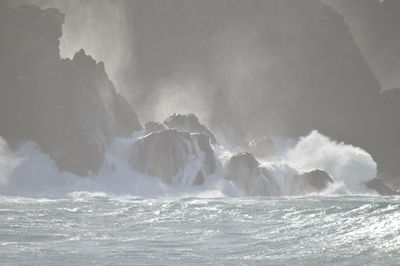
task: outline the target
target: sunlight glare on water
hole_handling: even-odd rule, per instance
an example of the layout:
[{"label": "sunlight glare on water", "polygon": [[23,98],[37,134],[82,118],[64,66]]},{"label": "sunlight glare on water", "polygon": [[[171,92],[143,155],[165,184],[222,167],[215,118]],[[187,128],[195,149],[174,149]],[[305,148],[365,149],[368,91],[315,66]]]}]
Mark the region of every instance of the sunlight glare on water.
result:
[{"label": "sunlight glare on water", "polygon": [[54,264],[75,265],[100,265],[123,264],[148,265],[231,264],[313,265],[330,264],[361,265],[395,265],[400,263],[400,208],[399,197],[311,197],[289,198],[174,198],[149,199],[130,197],[112,197],[102,193],[94,194],[86,193],[67,199],[58,200],[4,197],[0,201],[0,256],[4,265],[21,264],[49,265]]}]

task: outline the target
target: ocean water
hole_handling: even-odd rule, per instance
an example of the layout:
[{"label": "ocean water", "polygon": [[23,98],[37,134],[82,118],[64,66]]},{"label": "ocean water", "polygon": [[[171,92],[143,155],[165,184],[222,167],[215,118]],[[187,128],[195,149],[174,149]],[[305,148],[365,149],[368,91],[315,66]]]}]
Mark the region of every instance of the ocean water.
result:
[{"label": "ocean water", "polygon": [[7,265],[231,265],[400,265],[400,197],[338,196],[334,197],[322,196],[268,198],[199,198],[191,197],[159,198],[147,198],[112,196],[102,193],[74,192],[64,199],[48,199],[0,196],[0,265]]}]

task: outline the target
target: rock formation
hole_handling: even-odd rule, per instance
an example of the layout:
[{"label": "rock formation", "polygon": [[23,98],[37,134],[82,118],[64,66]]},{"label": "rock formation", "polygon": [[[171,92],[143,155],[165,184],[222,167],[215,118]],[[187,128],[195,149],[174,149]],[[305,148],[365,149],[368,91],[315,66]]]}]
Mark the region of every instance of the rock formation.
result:
[{"label": "rock formation", "polygon": [[199,120],[196,115],[192,114],[186,114],[188,115],[180,114],[173,114],[164,121],[164,125],[171,129],[175,129],[180,131],[185,132],[199,133],[210,137],[210,141],[213,143],[217,143],[217,141],[213,133],[203,125],[199,122]]},{"label": "rock formation", "polygon": [[328,188],[328,186],[334,182],[330,175],[325,172],[317,169],[312,171],[304,173],[299,175],[294,175],[292,183],[293,190],[293,194],[297,195],[301,194],[306,195],[304,194],[315,193],[320,192]]},{"label": "rock formation", "polygon": [[44,152],[48,153],[55,161],[60,169],[73,172],[83,176],[92,171],[98,171],[103,162],[105,150],[113,137],[130,136],[133,131],[142,129],[136,116],[130,105],[124,97],[117,93],[112,83],[108,78],[102,62],[97,62],[82,50],[78,52],[72,59],[61,59],[59,53],[59,40],[62,35],[62,26],[65,16],[55,9],[41,9],[34,6],[26,5],[11,9],[4,0],[0,0],[0,33],[0,136],[17,141],[23,141],[30,140],[36,142]]},{"label": "rock formation", "polygon": [[236,187],[239,192],[244,196],[280,196],[280,190],[278,185],[272,177],[268,170],[260,165],[258,161],[254,157],[251,153],[241,153],[233,156],[229,161],[226,167],[226,173],[225,178],[231,181]]},{"label": "rock formation", "polygon": [[144,128],[144,134],[146,135],[154,132],[167,130],[167,127],[164,125],[158,122],[152,121],[148,121],[150,122],[146,122]]},{"label": "rock formation", "polygon": [[167,184],[201,185],[204,181],[206,177],[216,172],[217,164],[213,149],[210,144],[210,138],[205,135],[197,133],[191,133],[168,129],[168,130],[154,132],[143,137],[136,142],[132,148],[132,153],[130,159],[130,163],[133,169],[145,175],[156,177],[160,179]]},{"label": "rock formation", "polygon": [[[136,28],[137,36],[135,47],[139,63],[135,70],[147,88],[159,88],[155,85],[182,76],[206,81],[203,87],[204,102],[209,103],[208,109],[212,131],[226,134],[229,139],[238,142],[244,138],[250,139],[267,134],[297,138],[307,134],[314,129],[335,139],[363,148],[377,161],[381,173],[395,181],[400,172],[400,150],[398,139],[398,120],[395,116],[400,112],[397,106],[387,109],[380,93],[380,84],[361,52],[343,16],[334,9],[318,0],[296,1],[280,0],[244,2],[240,0],[201,1],[193,0],[172,0],[161,7],[158,0],[149,0],[145,3],[133,1],[128,4],[133,9],[132,20],[133,25],[141,24]],[[345,7],[352,6],[353,13],[368,21],[365,32],[370,33],[371,20],[380,20],[379,28],[373,30],[377,35],[367,37],[385,36],[374,43],[389,45],[398,43],[398,36],[393,34],[398,27],[397,0],[386,0],[381,3],[376,0],[324,0],[323,2],[341,2]],[[146,103],[146,99],[157,92],[145,91],[139,101]],[[381,45],[370,46],[381,53]],[[394,44],[390,51],[398,50]],[[389,11],[373,8],[377,6]],[[375,18],[369,14],[379,14]],[[390,26],[390,30],[380,30]],[[167,31],[171,34],[159,34]],[[153,44],[149,49],[148,42]]]},{"label": "rock formation", "polygon": [[384,181],[380,178],[376,178],[366,183],[367,188],[368,188],[376,192],[381,195],[385,196],[400,195],[400,191],[393,190],[390,186],[386,185]]}]

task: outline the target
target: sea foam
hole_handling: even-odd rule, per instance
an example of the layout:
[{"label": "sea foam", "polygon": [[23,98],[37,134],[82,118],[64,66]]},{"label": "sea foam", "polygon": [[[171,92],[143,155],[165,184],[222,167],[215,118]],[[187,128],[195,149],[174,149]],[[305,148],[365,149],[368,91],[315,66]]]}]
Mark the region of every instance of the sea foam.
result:
[{"label": "sea foam", "polygon": [[[84,191],[88,193],[99,192],[114,195],[126,195],[143,197],[210,196],[239,196],[234,186],[227,180],[223,178],[222,169],[218,170],[214,175],[207,177],[204,184],[200,186],[192,187],[182,184],[168,185],[153,177],[143,175],[133,170],[128,163],[129,152],[131,147],[144,132],[135,132],[131,138],[123,138],[114,139],[113,144],[109,147],[104,164],[100,172],[96,174],[91,174],[87,177],[81,177],[68,172],[63,172],[59,170],[53,160],[46,154],[33,142],[22,143],[17,149],[11,150],[6,141],[0,137],[0,193],[4,195],[58,198],[76,196],[78,191]],[[377,171],[376,163],[368,153],[360,148],[334,141],[316,131],[313,131],[308,135],[299,139],[295,145],[287,146],[280,152],[278,157],[263,161],[262,165],[268,169],[282,191],[282,195],[290,195],[290,183],[293,175],[316,169],[324,170],[334,178],[335,184],[322,193],[325,194],[366,194],[371,192],[367,190],[363,183],[376,177]],[[218,145],[215,149],[217,156],[223,162],[234,153]],[[184,168],[182,174],[191,169]]]}]

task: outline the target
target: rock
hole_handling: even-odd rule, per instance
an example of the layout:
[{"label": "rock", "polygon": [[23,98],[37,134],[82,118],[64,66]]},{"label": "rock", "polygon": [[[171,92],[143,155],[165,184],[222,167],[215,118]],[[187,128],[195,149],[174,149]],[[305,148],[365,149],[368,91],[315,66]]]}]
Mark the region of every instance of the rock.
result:
[{"label": "rock", "polygon": [[261,139],[256,139],[249,142],[248,147],[248,151],[258,158],[267,158],[272,156],[276,154],[276,149],[274,144],[270,138],[266,137],[265,137]]},{"label": "rock", "polygon": [[171,129],[175,129],[180,131],[187,132],[196,133],[200,133],[204,135],[209,136],[211,143],[217,143],[217,141],[215,137],[212,132],[199,122],[199,119],[193,114],[189,114],[185,115],[181,114],[173,114],[168,118],[164,121],[164,125]]},{"label": "rock", "polygon": [[170,129],[168,130],[154,132],[139,139],[134,145],[132,149],[132,154],[129,161],[132,168],[141,173],[150,176],[157,177],[167,184],[199,185],[203,183],[206,177],[212,174],[216,171],[217,164],[213,150],[211,146],[209,137],[203,134],[182,132]]},{"label": "rock", "polygon": [[371,190],[375,191],[379,194],[384,196],[399,195],[400,195],[400,191],[396,191],[391,188],[385,184],[384,180],[383,180],[379,178],[376,178],[366,183],[367,188],[371,189]]},{"label": "rock", "polygon": [[233,183],[241,194],[245,196],[276,196],[280,195],[280,190],[278,185],[272,177],[268,170],[265,168],[260,166],[259,162],[255,159],[253,155],[250,153],[245,152],[245,153],[236,154],[230,159],[226,167],[226,174],[225,178],[233,182]]},{"label": "rock", "polygon": [[143,133],[146,135],[155,132],[167,130],[167,127],[159,122],[149,121],[150,122],[146,122],[144,127],[145,132]]},{"label": "rock", "polygon": [[334,183],[333,179],[331,178],[329,174],[324,171],[316,169],[312,171],[304,173],[300,175],[294,175],[293,180],[292,186],[293,185],[294,194],[307,194],[316,192],[320,192],[326,189],[330,184]]},{"label": "rock", "polygon": [[[399,87],[399,82],[391,85],[391,81],[400,81],[400,61],[398,28],[400,0],[324,0],[290,1],[286,0],[256,1],[250,5],[241,0],[199,1],[195,0],[170,0],[166,5],[157,9],[160,15],[154,18],[153,1],[130,1],[133,25],[137,24],[137,53],[142,62],[133,71],[140,73],[146,88],[151,88],[144,93],[149,100],[157,93],[158,84],[171,78],[170,68],[174,70],[174,77],[186,76],[195,73],[198,80],[205,80],[201,100],[206,103],[203,109],[208,111],[213,132],[218,134],[218,141],[224,139],[223,134],[234,135],[238,132],[246,132],[238,137],[228,138],[235,141],[232,146],[240,145],[244,137],[253,137],[269,132],[273,135],[295,138],[306,135],[315,129],[333,138],[362,148],[372,155],[379,167],[380,172],[392,177],[388,181],[400,183],[400,149],[398,119],[400,101],[388,108],[382,97],[380,84],[370,66],[381,72],[377,77],[390,73],[385,78],[389,83],[384,88]],[[329,3],[339,9],[340,13],[321,2]],[[183,9],[174,8],[188,2]],[[172,34],[158,34],[165,31]],[[355,32],[355,27],[362,30]],[[178,35],[181,41],[176,41]]]},{"label": "rock", "polygon": [[103,162],[106,148],[114,137],[129,137],[133,131],[142,129],[131,106],[123,96],[117,93],[106,73],[102,62],[97,62],[83,50],[78,51],[72,59],[61,59],[59,52],[59,40],[62,35],[62,26],[65,16],[56,9],[41,9],[34,6],[24,5],[8,11],[0,16],[0,135],[13,141],[33,141],[39,145],[42,150],[50,155],[60,169],[64,171],[69,171],[83,176],[99,170]]},{"label": "rock", "polygon": [[205,180],[204,174],[200,171],[199,171],[193,183],[194,186],[195,184],[195,186],[204,184]]}]

